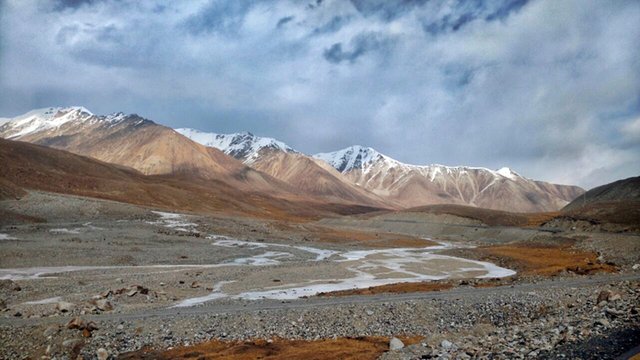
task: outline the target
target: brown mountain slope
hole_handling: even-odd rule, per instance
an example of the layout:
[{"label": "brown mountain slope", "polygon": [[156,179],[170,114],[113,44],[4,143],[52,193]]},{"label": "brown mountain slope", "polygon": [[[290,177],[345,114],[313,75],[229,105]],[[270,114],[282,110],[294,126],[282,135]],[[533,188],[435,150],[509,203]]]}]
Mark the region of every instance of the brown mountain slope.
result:
[{"label": "brown mountain slope", "polygon": [[355,204],[380,207],[384,203],[371,200],[365,191],[340,181],[315,164],[313,160],[309,161],[294,157],[312,166],[308,170],[295,165],[294,158],[273,159],[277,162],[266,167],[275,177],[245,165],[215,148],[199,144],[171,129],[135,115],[116,114],[105,116],[96,116],[81,108],[53,108],[37,110],[19,117],[0,127],[0,136],[11,139],[30,142],[68,151],[107,162],[126,166],[137,170],[146,175],[178,175],[185,178],[196,179],[218,180],[244,191],[267,193],[273,197],[279,197],[295,201],[316,197],[320,200],[334,203]]},{"label": "brown mountain slope", "polygon": [[640,177],[632,177],[597,187],[588,191],[582,196],[579,197],[562,209],[562,213],[567,216],[580,220],[584,220],[597,223],[609,223],[625,225],[631,225],[633,229],[640,229]]},{"label": "brown mountain slope", "polygon": [[[49,130],[32,132],[21,136],[12,136],[14,140],[26,141],[68,151],[100,160],[133,168],[146,175],[181,174],[185,176],[220,180],[244,190],[267,191],[275,195],[288,195],[293,189],[277,180],[248,168],[232,158],[215,149],[202,146],[177,133],[171,129],[134,115],[123,115],[116,121],[109,121],[93,115],[72,114],[80,110],[60,110],[54,117],[76,116],[76,119]],[[11,124],[5,124],[0,130],[0,136],[11,136],[9,130]]]},{"label": "brown mountain slope", "polygon": [[349,214],[369,211],[373,209],[357,206],[337,205],[301,199],[290,201],[258,193],[245,192],[218,180],[191,179],[184,181],[180,176],[164,175],[146,176],[134,170],[63,151],[23,142],[0,139],[0,161],[3,165],[0,170],[0,194],[9,194],[10,197],[19,196],[23,189],[30,189],[106,199],[176,211],[185,211],[247,215],[286,220],[303,220],[338,214]]},{"label": "brown mountain slope", "polygon": [[263,149],[258,157],[251,163],[251,167],[283,181],[306,194],[321,197],[336,202],[348,201],[354,203],[367,204],[382,207],[386,207],[383,201],[378,199],[375,195],[346,181],[341,174],[324,162],[312,158],[299,153],[290,153],[277,150]]},{"label": "brown mountain slope", "polygon": [[405,164],[380,153],[373,149],[360,146],[353,146],[348,148],[331,153],[316,154],[315,157],[325,161],[343,174],[345,178],[379,196],[390,203],[398,204],[407,208],[437,204],[454,204],[514,212],[534,212],[557,211],[584,192],[580,187],[554,184],[528,179],[507,168],[492,170],[485,168],[461,166],[428,165],[424,166]]},{"label": "brown mountain slope", "polygon": [[284,143],[271,138],[260,137],[248,132],[229,134],[206,133],[193,129],[182,128],[175,131],[203,145],[218,149],[249,166],[284,182],[305,194],[319,197],[336,202],[351,202],[376,206],[390,207],[386,203],[368,190],[353,184],[333,168],[324,162],[298,152]]}]

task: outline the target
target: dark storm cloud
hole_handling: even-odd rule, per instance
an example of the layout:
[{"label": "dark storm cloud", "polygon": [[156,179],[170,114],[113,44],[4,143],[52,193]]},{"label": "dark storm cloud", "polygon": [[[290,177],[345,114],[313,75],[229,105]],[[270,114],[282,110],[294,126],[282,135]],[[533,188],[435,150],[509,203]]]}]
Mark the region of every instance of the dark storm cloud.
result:
[{"label": "dark storm cloud", "polygon": [[191,127],[214,132],[251,131],[258,135],[275,137],[306,153],[325,152],[355,144],[369,145],[399,160],[410,163],[484,166],[494,168],[509,166],[527,177],[588,187],[640,172],[640,50],[636,41],[640,36],[640,1],[563,0],[407,1],[368,0],[192,1],[0,1],[0,117],[15,116],[34,108],[61,105],[82,105],[99,114],[121,111],[139,114],[171,127]]},{"label": "dark storm cloud", "polygon": [[456,32],[471,22],[480,19],[489,22],[505,19],[513,13],[518,12],[521,8],[527,4],[529,0],[506,0],[502,2],[493,2],[469,0],[458,0],[452,12],[439,18],[427,20],[423,20],[423,27],[426,32],[432,35],[436,35],[449,32]]},{"label": "dark storm cloud", "polygon": [[424,5],[429,0],[404,0],[398,1],[376,0],[351,0],[351,2],[357,10],[359,12],[366,17],[375,16],[385,21],[391,21],[409,12],[414,8]]},{"label": "dark storm cloud", "polygon": [[68,9],[76,9],[82,6],[86,5],[90,5],[100,1],[102,0],[55,0],[54,3],[53,9],[57,11],[62,11]]},{"label": "dark storm cloud", "polygon": [[336,43],[324,51],[323,55],[326,60],[332,63],[337,64],[346,61],[353,63],[359,58],[369,52],[378,51],[384,52],[388,51],[392,45],[392,40],[377,33],[367,33],[356,36],[350,43],[351,50],[344,50],[342,44],[343,43]]},{"label": "dark storm cloud", "polygon": [[502,20],[508,17],[511,13],[520,11],[521,8],[527,4],[530,0],[512,0],[510,1],[506,1],[499,6],[492,12],[486,15],[485,19],[489,21],[498,20]]},{"label": "dark storm cloud", "polygon": [[352,20],[352,17],[342,16],[333,16],[331,20],[318,27],[313,30],[313,35],[317,35],[337,32]]},{"label": "dark storm cloud", "polygon": [[279,28],[283,26],[294,19],[296,17],[292,16],[287,16],[278,20],[276,27]]},{"label": "dark storm cloud", "polygon": [[241,26],[246,14],[256,2],[252,0],[240,1],[211,0],[202,10],[188,18],[184,23],[184,27],[192,34],[197,35],[204,33],[216,32],[229,35],[237,31]]}]

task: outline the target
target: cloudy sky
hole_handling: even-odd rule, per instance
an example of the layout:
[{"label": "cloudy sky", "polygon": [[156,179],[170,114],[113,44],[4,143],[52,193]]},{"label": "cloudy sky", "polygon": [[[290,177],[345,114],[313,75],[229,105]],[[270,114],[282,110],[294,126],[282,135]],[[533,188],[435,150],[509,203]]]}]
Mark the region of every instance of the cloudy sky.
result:
[{"label": "cloudy sky", "polygon": [[190,127],[213,132],[248,131],[277,138],[306,153],[336,150],[356,143],[369,146],[407,163],[485,166],[491,168],[509,166],[527,177],[591,187],[640,172],[640,1],[562,0],[411,0],[198,1],[78,0],[54,1],[0,0],[0,116],[11,117],[39,107],[81,105],[100,115],[120,111],[135,113],[172,127]]}]

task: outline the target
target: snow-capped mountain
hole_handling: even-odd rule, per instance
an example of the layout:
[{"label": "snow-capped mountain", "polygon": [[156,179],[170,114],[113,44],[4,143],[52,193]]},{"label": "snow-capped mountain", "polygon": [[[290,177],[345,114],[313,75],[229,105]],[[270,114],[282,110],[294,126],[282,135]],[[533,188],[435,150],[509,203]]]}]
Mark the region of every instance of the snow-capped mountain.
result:
[{"label": "snow-capped mountain", "polygon": [[110,115],[96,115],[84,108],[78,106],[39,109],[11,119],[0,127],[0,137],[34,143],[64,150],[103,161],[128,167],[147,175],[163,175],[170,174],[184,176],[189,178],[212,179],[223,181],[234,187],[255,191],[262,190],[275,194],[290,193],[291,188],[286,184],[246,166],[216,149],[200,145],[171,129],[134,114],[115,113]]},{"label": "snow-capped mountain", "polygon": [[81,126],[101,124],[109,126],[114,126],[135,116],[137,121],[141,123],[145,120],[134,115],[126,115],[120,112],[104,116],[96,116],[84,107],[76,106],[72,107],[53,107],[34,110],[15,118],[5,119],[4,123],[0,124],[0,132],[4,138],[11,139],[16,139],[28,136],[32,134],[58,130],[62,128],[73,126]]},{"label": "snow-capped mountain", "polygon": [[332,168],[321,161],[300,153],[284,143],[272,138],[256,136],[249,132],[226,134],[219,134],[202,132],[194,129],[180,128],[175,131],[203,145],[216,148],[253,168],[283,181],[306,194],[323,197],[334,202],[348,201],[357,203],[385,207],[384,203],[373,194],[353,184]]},{"label": "snow-capped mountain", "polygon": [[176,131],[192,140],[205,146],[217,148],[226,154],[242,161],[248,165],[252,164],[259,158],[260,154],[263,150],[273,150],[291,153],[298,153],[294,149],[282,142],[272,138],[256,136],[249,132],[236,133],[230,134],[221,134],[202,132],[198,130],[187,128],[177,128]]},{"label": "snow-capped mountain", "polygon": [[529,212],[558,210],[583,192],[579,187],[557,185],[528,179],[506,167],[498,170],[464,166],[428,165],[424,166],[405,164],[368,147],[354,146],[334,152],[317,154],[313,157],[302,154],[280,141],[270,138],[259,137],[247,132],[227,135],[206,133],[191,129],[170,129],[134,114],[115,113],[110,115],[95,115],[84,107],[73,107],[37,109],[0,124],[0,137],[40,144],[95,158],[99,160],[129,167],[148,175],[179,174],[183,176],[222,180],[233,186],[253,191],[263,190],[274,193],[310,196],[336,202],[345,202],[371,206],[400,208],[434,204],[462,204],[501,210]]},{"label": "snow-capped mountain", "polygon": [[359,146],[354,146],[329,153],[321,153],[313,156],[328,163],[356,184],[391,202],[407,207],[435,204],[454,203],[503,210],[528,212],[557,210],[581,194],[583,190],[577,187],[558,185],[528,179],[506,167],[496,170],[478,167],[433,165],[422,166],[406,164],[382,154],[371,148]]}]

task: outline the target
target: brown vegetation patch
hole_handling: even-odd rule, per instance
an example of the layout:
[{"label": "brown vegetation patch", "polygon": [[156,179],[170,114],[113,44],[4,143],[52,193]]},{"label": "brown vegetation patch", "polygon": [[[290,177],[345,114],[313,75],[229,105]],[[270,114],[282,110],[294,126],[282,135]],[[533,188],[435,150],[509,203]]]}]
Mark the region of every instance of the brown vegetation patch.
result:
[{"label": "brown vegetation patch", "polygon": [[436,214],[447,214],[479,221],[489,226],[506,226],[529,227],[537,227],[561,214],[558,212],[527,213],[515,213],[474,207],[459,205],[431,205],[427,206],[414,208],[406,210],[410,212],[416,212]]},{"label": "brown vegetation patch", "polygon": [[613,272],[617,271],[616,267],[612,265],[600,263],[597,259],[597,255],[591,252],[574,249],[570,245],[550,246],[535,244],[515,244],[509,245],[489,246],[476,249],[483,260],[491,261],[516,270],[522,275],[530,275],[553,276],[565,272],[570,272],[582,275],[592,274],[598,272]]},{"label": "brown vegetation patch", "polygon": [[304,227],[305,233],[314,240],[318,242],[346,244],[353,243],[357,243],[371,247],[391,248],[396,247],[406,247],[419,248],[437,245],[435,242],[412,236],[383,232],[365,231],[345,229],[338,229],[309,225]]},{"label": "brown vegetation patch", "polygon": [[[375,359],[389,349],[389,339],[385,337],[360,337],[356,338],[349,338],[327,339],[312,341],[276,339],[272,341],[259,340],[247,341],[222,341],[216,340],[192,346],[178,348],[162,351],[147,349],[121,355],[117,358],[121,360],[146,359],[224,359],[239,360],[262,359],[294,359],[309,360],[332,359]],[[411,338],[401,338],[407,345],[417,343],[421,338],[413,337]]]},{"label": "brown vegetation patch", "polygon": [[445,282],[434,281],[430,282],[420,282],[410,283],[410,282],[391,284],[360,289],[355,289],[336,291],[324,293],[319,293],[318,296],[327,297],[332,296],[371,295],[386,293],[392,293],[397,294],[402,293],[425,292],[441,291],[453,288],[455,286],[450,282]]}]

